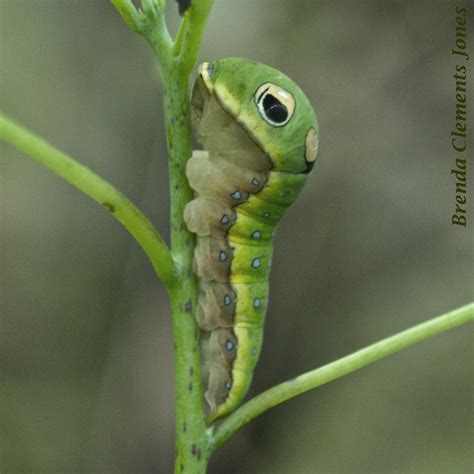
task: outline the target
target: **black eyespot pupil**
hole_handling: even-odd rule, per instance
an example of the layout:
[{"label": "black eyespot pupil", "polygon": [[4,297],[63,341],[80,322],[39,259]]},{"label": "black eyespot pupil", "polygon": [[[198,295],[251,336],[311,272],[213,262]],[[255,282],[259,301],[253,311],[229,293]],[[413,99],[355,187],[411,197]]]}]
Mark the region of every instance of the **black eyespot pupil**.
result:
[{"label": "black eyespot pupil", "polygon": [[271,94],[267,94],[263,99],[263,108],[268,119],[276,123],[281,123],[285,122],[288,117],[288,111],[285,105],[280,102],[280,101]]}]

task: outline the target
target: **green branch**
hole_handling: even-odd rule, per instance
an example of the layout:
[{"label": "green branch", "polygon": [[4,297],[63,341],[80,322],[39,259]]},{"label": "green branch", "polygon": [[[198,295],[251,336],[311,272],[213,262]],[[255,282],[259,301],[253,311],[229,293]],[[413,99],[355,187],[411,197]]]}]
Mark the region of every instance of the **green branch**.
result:
[{"label": "green branch", "polygon": [[[351,373],[376,361],[395,353],[424,340],[463,324],[474,320],[474,302],[408,329],[378,342],[336,361],[280,384],[262,393],[240,407],[225,419],[215,432],[212,450],[216,449],[223,444],[241,427],[259,415],[273,407],[278,405],[303,393]],[[214,431],[210,428],[210,434]]]},{"label": "green branch", "polygon": [[137,10],[131,0],[110,0],[126,23],[132,30],[145,38],[152,47],[157,57],[160,66],[169,61],[171,54],[172,56],[173,43],[166,25],[166,0],[141,0],[143,10]]},{"label": "green branch", "polygon": [[80,190],[107,209],[134,237],[148,256],[158,276],[168,288],[172,288],[177,282],[175,265],[166,244],[148,219],[121,193],[105,180],[101,178],[86,167],[80,164],[39,137],[0,113],[0,139],[10,144],[49,169]]},{"label": "green branch", "polygon": [[195,236],[188,231],[183,219],[184,207],[194,197],[185,175],[185,166],[192,153],[192,141],[189,80],[198,56],[204,29],[213,0],[192,0],[185,13],[175,42],[170,38],[165,21],[165,0],[142,0],[143,15],[128,0],[111,0],[130,27],[146,39],[155,52],[163,79],[165,123],[169,156],[171,247],[177,269],[179,284],[170,294],[173,322],[173,332],[175,352],[176,408],[176,440],[177,456],[175,467],[176,472],[205,472],[209,453],[209,443],[204,416],[201,380],[201,364],[199,346],[199,333],[195,317],[198,289],[192,266],[195,242]]},{"label": "green branch", "polygon": [[194,67],[199,53],[202,37],[207,20],[209,14],[213,4],[213,0],[202,0],[200,1],[192,1],[189,7],[184,14],[173,49],[173,54],[180,59],[180,65],[186,74],[190,74]]},{"label": "green branch", "polygon": [[142,0],[142,4],[148,20],[147,27],[143,29],[141,33],[152,47],[154,51],[159,63],[162,67],[169,62],[173,45],[173,43],[166,25],[166,0]]},{"label": "green branch", "polygon": [[146,19],[145,15],[141,12],[137,11],[131,0],[110,0],[120,14],[130,29],[137,33],[141,33],[145,27]]}]

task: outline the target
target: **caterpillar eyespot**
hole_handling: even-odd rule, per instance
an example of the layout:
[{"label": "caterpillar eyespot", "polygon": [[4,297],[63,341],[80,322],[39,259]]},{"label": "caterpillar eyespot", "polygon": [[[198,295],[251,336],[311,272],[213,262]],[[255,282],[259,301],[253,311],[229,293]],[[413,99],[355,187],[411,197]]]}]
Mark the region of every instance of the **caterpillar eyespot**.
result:
[{"label": "caterpillar eyespot", "polygon": [[290,120],[292,118],[295,107],[295,102],[292,94],[278,85],[267,82],[260,86],[257,90],[254,96],[260,114],[265,121],[275,127],[281,127],[287,124]]},{"label": "caterpillar eyespot", "polygon": [[199,295],[196,316],[202,335],[201,341],[205,382],[205,398],[209,407],[209,423],[234,411],[247,392],[261,348],[269,288],[268,284],[275,228],[287,209],[297,197],[306,182],[315,162],[318,145],[318,128],[314,112],[307,98],[296,84],[277,70],[246,59],[228,58],[201,65],[193,88],[192,105],[193,122],[197,138],[204,150],[194,152],[186,165],[186,175],[195,197],[185,208],[184,218],[189,230],[198,236],[194,256],[194,270],[199,280]]}]

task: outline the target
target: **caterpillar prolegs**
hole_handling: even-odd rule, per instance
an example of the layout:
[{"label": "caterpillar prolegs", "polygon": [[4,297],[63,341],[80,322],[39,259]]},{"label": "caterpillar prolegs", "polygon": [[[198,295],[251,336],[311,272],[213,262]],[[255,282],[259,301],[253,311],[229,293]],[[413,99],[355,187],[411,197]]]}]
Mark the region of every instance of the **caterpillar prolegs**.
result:
[{"label": "caterpillar prolegs", "polygon": [[192,111],[196,135],[204,150],[194,152],[187,164],[186,175],[196,197],[185,208],[184,218],[189,230],[197,235],[193,270],[199,279],[197,322],[202,331],[202,347],[206,385],[205,398],[209,406],[210,421],[224,416],[234,410],[246,394],[260,353],[269,288],[268,282],[271,263],[274,231],[286,210],[298,196],[314,165],[318,144],[318,129],[315,114],[308,100],[296,84],[277,70],[245,59],[228,58],[214,62],[201,64],[193,90]]}]

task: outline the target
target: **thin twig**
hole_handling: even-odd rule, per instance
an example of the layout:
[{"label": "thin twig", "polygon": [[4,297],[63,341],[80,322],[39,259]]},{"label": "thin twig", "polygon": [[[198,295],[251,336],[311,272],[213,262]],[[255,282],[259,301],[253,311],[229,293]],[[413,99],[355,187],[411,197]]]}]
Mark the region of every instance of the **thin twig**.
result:
[{"label": "thin twig", "polygon": [[173,50],[174,55],[178,56],[180,60],[179,66],[182,68],[185,74],[189,75],[195,66],[200,49],[201,42],[208,16],[213,5],[213,0],[202,0],[198,1],[192,1],[189,7],[184,14]]},{"label": "thin twig", "polygon": [[100,204],[106,209],[128,230],[141,246],[148,256],[159,278],[169,289],[177,283],[175,263],[165,242],[147,218],[121,193],[109,183],[64,153],[57,149],[35,134],[0,113],[0,139],[10,144],[49,169]]},{"label": "thin twig", "polygon": [[[344,376],[370,364],[424,340],[468,322],[474,320],[474,302],[408,329],[378,342],[331,363],[273,387],[247,402],[226,418],[220,426],[215,430],[213,450],[225,443],[237,430],[259,415],[276,406],[305,392]],[[208,430],[212,434],[212,427]]]},{"label": "thin twig", "polygon": [[145,21],[144,15],[136,9],[131,0],[110,0],[120,14],[130,29],[137,33],[141,33],[143,29]]}]

